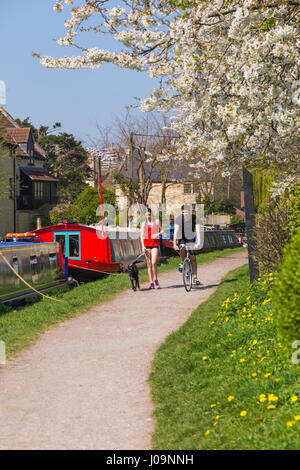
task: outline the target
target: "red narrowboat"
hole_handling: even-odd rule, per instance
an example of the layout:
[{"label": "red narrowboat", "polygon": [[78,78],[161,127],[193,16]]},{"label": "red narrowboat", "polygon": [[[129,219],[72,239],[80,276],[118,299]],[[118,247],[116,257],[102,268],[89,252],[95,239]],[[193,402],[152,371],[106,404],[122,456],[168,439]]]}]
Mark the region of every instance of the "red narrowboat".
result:
[{"label": "red narrowboat", "polygon": [[44,241],[51,242],[55,241],[61,244],[64,257],[68,259],[68,269],[71,276],[78,280],[90,280],[100,278],[107,273],[120,272],[127,268],[129,264],[139,256],[142,252],[142,247],[138,231],[130,233],[126,231],[110,229],[104,232],[94,227],[82,225],[75,222],[66,222],[58,225],[46,227],[35,231],[35,234]]}]

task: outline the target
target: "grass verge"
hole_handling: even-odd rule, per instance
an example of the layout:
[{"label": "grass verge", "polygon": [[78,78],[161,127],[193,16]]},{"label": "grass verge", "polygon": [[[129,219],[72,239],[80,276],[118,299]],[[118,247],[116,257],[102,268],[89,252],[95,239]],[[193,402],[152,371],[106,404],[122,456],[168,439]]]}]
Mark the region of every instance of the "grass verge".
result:
[{"label": "grass verge", "polygon": [[[61,293],[54,292],[50,295],[63,301],[59,303],[46,299],[38,301],[31,305],[23,308],[6,312],[0,313],[0,340],[5,342],[7,358],[10,359],[18,352],[28,346],[37,339],[42,332],[55,326],[60,322],[74,317],[85,312],[89,309],[94,306],[110,300],[117,294],[130,287],[130,282],[126,273],[124,274],[113,274],[104,279],[98,281],[87,283],[69,291]],[[209,262],[220,257],[227,256],[233,253],[244,250],[244,248],[237,248],[235,249],[226,249],[222,251],[215,251],[198,255],[198,263],[201,264]],[[159,268],[160,273],[166,272],[177,268],[179,258],[169,258],[167,264],[163,264]],[[145,269],[140,269],[140,281],[144,283],[147,279],[147,273]]]},{"label": "grass verge", "polygon": [[299,449],[300,411],[300,380],[296,365],[292,363],[292,351],[284,348],[281,343],[272,316],[271,286],[269,280],[263,280],[249,288],[248,266],[243,266],[228,274],[214,294],[197,308],[187,322],[177,331],[170,335],[157,352],[152,365],[153,371],[150,378],[152,395],[155,407],[156,428],[153,438],[153,449],[200,450],[204,449],[233,450]]}]

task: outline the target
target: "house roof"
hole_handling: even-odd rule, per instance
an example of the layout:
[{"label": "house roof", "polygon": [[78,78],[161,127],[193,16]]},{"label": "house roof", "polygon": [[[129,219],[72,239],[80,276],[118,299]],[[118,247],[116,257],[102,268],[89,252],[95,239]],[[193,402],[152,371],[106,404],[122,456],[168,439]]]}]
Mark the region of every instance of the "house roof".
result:
[{"label": "house roof", "polygon": [[6,130],[8,132],[10,136],[12,136],[14,140],[18,143],[26,143],[28,140],[30,132],[30,127],[22,128],[7,127]]},{"label": "house roof", "polygon": [[46,170],[35,168],[28,168],[20,167],[21,171],[31,179],[29,180],[36,181],[58,182],[58,179],[50,175]]},{"label": "house roof", "polygon": [[[31,130],[31,127],[21,127],[3,107],[0,107],[0,136],[9,144],[16,145],[16,149],[15,151],[16,155],[29,158],[29,156],[26,151],[22,148],[21,144],[25,144],[28,142]],[[45,160],[46,156],[42,148],[34,141],[34,157]]]}]

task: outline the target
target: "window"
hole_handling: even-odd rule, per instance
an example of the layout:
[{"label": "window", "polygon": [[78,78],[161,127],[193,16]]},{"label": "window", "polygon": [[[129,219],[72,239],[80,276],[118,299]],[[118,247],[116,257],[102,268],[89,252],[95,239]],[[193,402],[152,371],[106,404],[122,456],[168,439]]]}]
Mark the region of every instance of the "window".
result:
[{"label": "window", "polygon": [[19,266],[18,259],[14,257],[13,260],[12,265],[14,269],[18,274],[19,272]]},{"label": "window", "polygon": [[194,193],[198,194],[200,191],[200,184],[198,183],[194,183],[193,186],[193,193]]},{"label": "window", "polygon": [[192,185],[189,183],[185,183],[184,186],[184,194],[191,194],[192,192]]},{"label": "window", "polygon": [[37,200],[43,200],[44,191],[43,190],[43,183],[41,182],[34,182],[34,199]]},{"label": "window", "polygon": [[66,238],[65,234],[55,234],[55,241],[61,244],[63,256],[66,256]]},{"label": "window", "polygon": [[31,274],[34,275],[38,273],[37,258],[36,256],[31,256],[30,259],[31,270]]},{"label": "window", "polygon": [[56,267],[56,263],[57,257],[56,253],[50,253],[49,255],[49,259],[50,267]]},{"label": "window", "polygon": [[69,234],[69,257],[72,258],[79,258],[80,254],[79,239],[79,235],[75,234],[71,234],[70,236]]}]

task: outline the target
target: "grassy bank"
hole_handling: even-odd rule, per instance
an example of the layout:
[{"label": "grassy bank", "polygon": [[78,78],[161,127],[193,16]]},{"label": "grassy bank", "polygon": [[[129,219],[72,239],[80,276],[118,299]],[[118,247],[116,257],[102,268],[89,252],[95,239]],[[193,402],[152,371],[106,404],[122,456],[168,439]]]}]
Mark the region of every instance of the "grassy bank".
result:
[{"label": "grassy bank", "polygon": [[[104,279],[82,285],[70,291],[59,294],[55,292],[51,295],[63,301],[59,303],[45,299],[37,302],[32,305],[19,309],[0,314],[0,340],[6,343],[7,358],[12,358],[17,352],[26,347],[36,340],[40,333],[54,326],[60,322],[76,316],[85,312],[90,308],[94,306],[110,300],[113,296],[130,287],[130,282],[127,274],[113,274]],[[217,258],[229,255],[244,249],[238,248],[212,252],[198,255],[198,263],[201,264],[211,261]],[[160,273],[169,271],[175,269],[178,265],[178,258],[170,258],[167,264],[160,266],[159,271]],[[145,268],[140,271],[140,279],[142,283],[147,280],[147,274]]]},{"label": "grassy bank", "polygon": [[292,363],[292,351],[285,350],[282,346],[272,316],[272,304],[270,296],[270,284],[272,277],[261,281],[249,290],[248,266],[244,266],[230,273],[209,300],[199,306],[182,328],[170,336],[157,352],[150,381],[155,409],[156,427],[153,439],[153,449],[181,449],[185,450],[208,449],[299,449],[300,413],[300,380],[296,365]]}]

